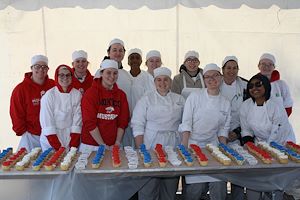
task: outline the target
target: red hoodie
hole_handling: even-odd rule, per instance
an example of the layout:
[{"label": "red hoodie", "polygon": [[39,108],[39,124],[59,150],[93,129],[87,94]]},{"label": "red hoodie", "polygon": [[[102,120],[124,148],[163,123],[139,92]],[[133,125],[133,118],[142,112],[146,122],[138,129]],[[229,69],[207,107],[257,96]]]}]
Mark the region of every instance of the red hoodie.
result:
[{"label": "red hoodie", "polygon": [[[82,83],[74,76],[73,75],[72,83],[74,87],[74,88],[78,89],[83,95],[87,90],[87,89],[91,87],[93,81],[93,77],[89,71],[88,69],[87,72],[85,79]],[[72,68],[73,74],[76,74],[74,73],[75,69],[73,68]]]},{"label": "red hoodie", "polygon": [[130,115],[129,114],[129,109],[127,100],[126,95],[122,90],[118,88],[117,84],[114,85],[112,90],[108,90],[103,87],[101,83],[102,78],[94,80],[91,87],[86,91],[81,103],[82,115],[83,126],[82,131],[82,143],[90,145],[98,146],[97,142],[93,138],[89,132],[93,130],[98,127],[102,138],[105,144],[110,146],[114,144],[116,140],[117,134],[117,129],[120,128],[125,129],[128,125]]},{"label": "red hoodie", "polygon": [[43,85],[39,85],[31,80],[32,72],[27,72],[29,73],[25,73],[24,80],[19,84],[15,87],[12,93],[10,101],[10,114],[13,126],[13,130],[15,131],[16,135],[20,136],[27,131],[34,135],[41,135],[41,128],[39,120],[40,106],[40,100],[42,96],[46,91],[55,86],[55,82],[47,76]]},{"label": "red hoodie", "polygon": [[59,70],[61,67],[65,67],[67,70],[71,72],[72,76],[72,81],[70,85],[68,87],[66,93],[69,93],[72,89],[73,87],[74,89],[74,85],[73,80],[74,74],[72,70],[68,65],[62,64],[60,65],[56,68],[55,75],[54,74],[55,78],[55,82],[56,86],[61,93],[64,93],[63,89],[58,82],[58,78]]}]

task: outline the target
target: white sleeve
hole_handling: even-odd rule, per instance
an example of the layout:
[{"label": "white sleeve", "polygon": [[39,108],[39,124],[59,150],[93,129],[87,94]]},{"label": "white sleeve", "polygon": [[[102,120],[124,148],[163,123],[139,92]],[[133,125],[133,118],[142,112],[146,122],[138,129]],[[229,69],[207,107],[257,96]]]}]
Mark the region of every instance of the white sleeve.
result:
[{"label": "white sleeve", "polygon": [[280,85],[280,89],[282,93],[283,102],[284,108],[288,108],[293,106],[293,102],[290,92],[288,85],[284,82],[286,81],[281,80]]},{"label": "white sleeve", "polygon": [[286,112],[282,106],[278,106],[277,104],[269,104],[267,108],[268,110],[269,117],[272,123],[272,128],[271,133],[269,137],[267,142],[269,143],[273,141],[280,143],[286,142],[285,141],[286,139],[290,133],[291,130],[287,130],[286,128],[289,127],[288,117],[287,116]]},{"label": "white sleeve", "polygon": [[184,106],[183,114],[182,118],[182,122],[179,126],[179,132],[183,132],[187,131],[192,132],[193,119],[193,115],[194,107],[198,105],[194,105],[193,100],[195,98],[192,92],[187,99]]},{"label": "white sleeve", "polygon": [[76,93],[70,98],[73,98],[72,101],[75,104],[72,106],[73,112],[72,110],[73,116],[72,126],[71,129],[71,133],[76,133],[81,134],[82,124],[81,104],[81,93],[76,91]]},{"label": "white sleeve", "polygon": [[147,112],[147,96],[143,96],[137,103],[133,111],[132,117],[131,120],[131,126],[133,130],[133,136],[135,137],[139,135],[144,135],[145,131],[145,129],[147,118],[146,120]]},{"label": "white sleeve", "polygon": [[230,104],[228,101],[226,116],[224,126],[220,127],[219,131],[218,132],[218,136],[222,136],[228,138],[228,134],[230,129],[231,115],[231,109]]},{"label": "white sleeve", "polygon": [[[239,117],[240,115],[241,132],[241,137],[250,136],[254,137],[252,136],[254,136],[252,129],[249,126],[247,121],[247,117],[249,110],[248,106],[249,106],[248,100],[244,101],[246,102],[243,102],[240,108]],[[251,101],[253,100],[251,99],[250,99]]]},{"label": "white sleeve", "polygon": [[54,90],[49,90],[49,91],[45,93],[41,99],[40,112],[40,122],[42,130],[42,134],[46,136],[55,134],[57,133],[54,116],[54,112],[55,98],[51,95],[53,91]]}]

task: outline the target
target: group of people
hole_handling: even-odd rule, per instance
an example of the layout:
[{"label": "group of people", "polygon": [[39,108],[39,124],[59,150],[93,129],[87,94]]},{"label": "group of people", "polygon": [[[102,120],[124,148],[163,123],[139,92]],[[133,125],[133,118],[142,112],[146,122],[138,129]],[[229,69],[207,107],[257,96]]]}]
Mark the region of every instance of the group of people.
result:
[{"label": "group of people", "polygon": [[[280,77],[279,72],[275,69],[276,61],[273,55],[266,53],[261,56],[258,63],[259,72],[248,81],[238,76],[239,67],[238,60],[235,56],[225,56],[221,67],[213,63],[208,64],[201,70],[198,51],[190,51],[186,53],[178,74],[172,79],[171,70],[163,66],[160,51],[152,50],[147,53],[145,63],[147,71],[141,70],[142,58],[142,50],[135,48],[128,51],[128,61],[130,71],[123,70],[122,61],[125,55],[125,46],[123,41],[119,39],[113,39],[108,46],[107,53],[93,77],[88,69],[88,55],[84,50],[75,51],[72,55],[72,68],[64,64],[57,66],[55,73],[55,80],[50,79],[47,74],[48,70],[48,57],[41,55],[33,56],[31,60],[31,72],[26,73],[23,81],[15,87],[12,93],[10,105],[10,113],[14,130],[17,136],[21,136],[19,147],[25,147],[29,152],[33,147],[41,146],[44,151],[50,147],[56,150],[62,147],[78,147],[80,151],[96,151],[99,145],[103,144],[109,147],[113,145],[134,146],[139,149],[140,144],[144,143],[147,149],[154,149],[157,143],[175,148],[179,144],[185,145],[196,144],[203,148],[209,143],[215,144],[222,143],[238,143],[242,145],[248,142],[263,141],[269,142],[273,141],[283,144],[287,141],[295,141],[295,135],[287,117],[292,113],[292,99],[287,85]],[[207,176],[199,175],[190,175],[185,177],[183,187],[184,199],[198,199],[209,190],[211,200],[220,200],[226,198],[226,182]],[[179,177],[153,177],[139,192],[139,199],[175,199]],[[233,199],[243,199],[244,188],[239,186],[233,186]],[[249,199],[258,199],[261,192],[248,190]],[[277,192],[278,199],[282,198],[282,192]]]}]

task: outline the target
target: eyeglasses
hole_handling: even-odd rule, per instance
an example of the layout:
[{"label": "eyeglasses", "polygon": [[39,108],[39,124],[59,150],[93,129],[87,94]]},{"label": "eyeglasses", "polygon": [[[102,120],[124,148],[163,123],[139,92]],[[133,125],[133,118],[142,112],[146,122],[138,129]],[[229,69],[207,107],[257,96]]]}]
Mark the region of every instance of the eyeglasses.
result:
[{"label": "eyeglasses", "polygon": [[70,73],[66,74],[60,73],[62,74],[58,74],[58,77],[61,79],[67,78],[67,79],[72,77],[72,74]]},{"label": "eyeglasses", "polygon": [[267,68],[272,67],[275,65],[271,63],[261,63],[259,64],[263,67],[269,67]]},{"label": "eyeglasses", "polygon": [[44,70],[48,70],[50,68],[46,65],[34,64],[36,65],[32,65],[32,68],[36,70],[40,70],[40,69]]},{"label": "eyeglasses", "polygon": [[86,63],[88,61],[85,59],[78,59],[74,61],[77,63]]},{"label": "eyeglasses", "polygon": [[197,59],[188,59],[190,58],[186,59],[186,62],[191,62],[196,63],[200,61]]},{"label": "eyeglasses", "polygon": [[261,87],[263,85],[261,81],[260,82],[250,83],[248,84],[248,88],[251,89],[255,88],[253,87],[257,88]]},{"label": "eyeglasses", "polygon": [[219,76],[222,76],[219,74],[215,74],[211,76],[208,76],[206,75],[202,77],[207,80],[212,79],[216,80]]}]

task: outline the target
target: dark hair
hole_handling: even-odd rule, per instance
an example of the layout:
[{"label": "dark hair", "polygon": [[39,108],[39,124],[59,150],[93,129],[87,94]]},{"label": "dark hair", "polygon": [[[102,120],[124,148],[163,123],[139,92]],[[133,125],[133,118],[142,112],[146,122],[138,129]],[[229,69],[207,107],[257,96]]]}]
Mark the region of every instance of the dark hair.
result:
[{"label": "dark hair", "polygon": [[237,63],[237,67],[239,70],[239,66],[238,63],[234,60],[228,60],[228,62],[227,60],[225,64],[224,62],[224,66],[223,64],[222,69],[224,69],[226,65],[229,61],[233,61]]},{"label": "dark hair", "polygon": [[[111,50],[111,46],[109,46],[108,50],[107,48],[107,53]],[[123,45],[124,54],[126,51]]]},{"label": "dark hair", "polygon": [[254,102],[255,102],[255,99],[250,95],[249,90],[249,84],[250,84],[252,80],[256,79],[262,82],[262,84],[265,90],[265,95],[264,93],[265,101],[266,101],[270,99],[271,89],[271,85],[269,79],[265,76],[259,73],[255,75],[249,80],[249,81],[247,85],[247,92],[250,97],[251,97]]}]

